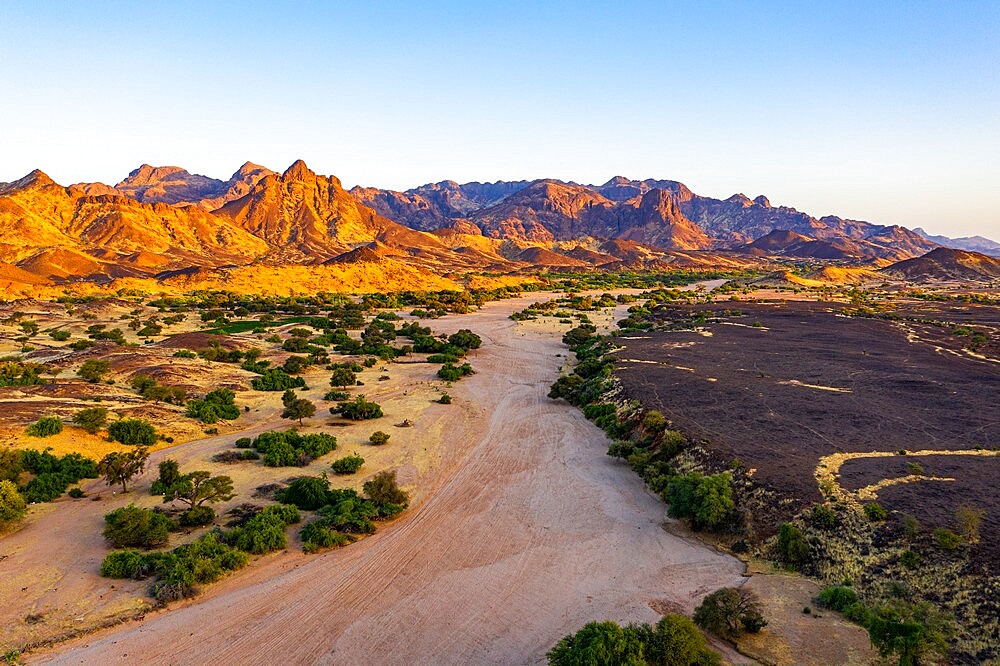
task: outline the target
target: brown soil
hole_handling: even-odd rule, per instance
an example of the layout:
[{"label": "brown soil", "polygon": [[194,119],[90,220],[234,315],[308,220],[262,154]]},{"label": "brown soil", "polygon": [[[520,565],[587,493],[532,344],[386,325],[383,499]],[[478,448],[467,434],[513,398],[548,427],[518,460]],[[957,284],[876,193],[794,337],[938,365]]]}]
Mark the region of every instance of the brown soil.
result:
[{"label": "brown soil", "polygon": [[[416,494],[417,506],[372,537],[343,549],[312,557],[291,550],[263,558],[248,569],[211,587],[192,601],[37,655],[37,662],[88,663],[126,660],[140,654],[145,663],[207,662],[227,663],[251,657],[258,663],[336,662],[341,663],[522,663],[539,661],[557,639],[591,620],[655,621],[650,602],[666,599],[688,613],[707,591],[742,582],[743,565],[692,540],[663,531],[664,507],[626,467],[606,457],[606,437],[572,407],[545,397],[566,354],[557,334],[568,327],[542,321],[520,326],[506,317],[537,298],[491,304],[475,315],[446,317],[432,323],[442,333],[469,326],[484,336],[484,347],[470,356],[477,373],[447,389],[456,399],[450,407],[432,403],[444,384],[431,378],[436,367],[424,364],[389,364],[390,382],[366,382],[367,395],[382,404],[387,416],[378,423],[333,429],[342,445],[329,459],[357,449],[369,460],[355,484],[381,467],[398,467],[403,484]],[[55,508],[3,542],[9,559],[0,562],[0,570],[25,571],[23,585],[60,589],[57,595],[30,605],[31,610],[73,625],[69,604],[86,603],[89,618],[112,606],[99,597],[114,598],[128,610],[141,602],[144,585],[98,578],[96,566],[107,550],[100,537],[100,515],[128,499],[109,498],[99,503],[86,500]],[[213,466],[202,461],[230,445],[237,433],[163,451],[183,463],[234,474],[240,494],[232,503],[246,501],[255,486],[275,477],[274,471],[255,465]],[[390,445],[378,449],[381,461],[362,442],[373,429],[407,418],[414,420],[414,428],[393,428]],[[35,583],[43,545],[62,554],[52,568],[65,572],[58,583]],[[18,602],[1,611],[5,630],[27,633]],[[145,505],[157,501],[142,494],[152,475],[147,472],[135,496]],[[273,419],[276,403],[266,415],[261,407],[259,431]],[[306,472],[319,473],[325,459]]]}]

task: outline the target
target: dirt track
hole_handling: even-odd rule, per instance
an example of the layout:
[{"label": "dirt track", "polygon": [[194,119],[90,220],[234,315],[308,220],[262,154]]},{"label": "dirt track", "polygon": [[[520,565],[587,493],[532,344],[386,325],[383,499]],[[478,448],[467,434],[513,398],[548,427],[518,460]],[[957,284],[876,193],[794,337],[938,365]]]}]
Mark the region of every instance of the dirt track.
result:
[{"label": "dirt track", "polygon": [[545,397],[566,352],[553,325],[540,323],[517,324],[506,317],[538,297],[490,304],[474,316],[448,317],[434,322],[434,330],[449,331],[471,326],[486,342],[473,358],[477,374],[455,385],[451,394],[476,412],[457,416],[442,445],[443,463],[435,473],[428,499],[374,536],[346,548],[311,557],[290,551],[263,559],[247,571],[209,587],[196,600],[32,656],[30,663],[101,664],[118,663],[436,663],[538,663],[558,638],[591,620],[654,621],[658,616],[649,603],[675,605],[689,612],[707,591],[742,582],[743,564],[696,542],[663,530],[664,506],[628,468],[606,456],[606,436],[572,407]]}]

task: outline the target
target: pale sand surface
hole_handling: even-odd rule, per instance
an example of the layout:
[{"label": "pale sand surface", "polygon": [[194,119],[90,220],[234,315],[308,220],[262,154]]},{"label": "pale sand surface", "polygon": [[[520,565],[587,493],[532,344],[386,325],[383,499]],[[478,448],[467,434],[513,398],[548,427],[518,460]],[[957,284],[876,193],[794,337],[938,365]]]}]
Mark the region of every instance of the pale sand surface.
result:
[{"label": "pale sand surface", "polygon": [[[371,397],[383,392],[388,416],[363,430],[386,429],[397,439],[401,482],[416,493],[417,506],[361,543],[319,555],[303,556],[292,539],[289,550],[257,560],[251,567],[207,588],[195,599],[31,656],[29,663],[98,663],[193,664],[216,663],[536,663],[561,636],[592,620],[654,621],[659,617],[649,604],[691,611],[707,591],[743,582],[744,564],[690,538],[664,531],[665,507],[626,466],[606,456],[607,438],[575,408],[545,396],[567,354],[559,335],[569,327],[549,321],[514,323],[507,315],[549,295],[532,294],[524,298],[489,304],[473,315],[443,317],[430,324],[437,333],[469,327],[484,337],[484,347],[469,356],[477,373],[449,388],[456,404],[417,409],[443,385],[415,375],[397,386],[366,386]],[[86,597],[102,586],[128,589],[137,604],[146,585],[97,578],[96,567],[107,550],[100,536],[100,517],[111,504],[82,501],[50,513],[18,534],[43,526],[73,549],[55,548],[49,559],[53,570],[86,568],[81,580],[58,580],[59,585],[77,585]],[[237,433],[169,449],[170,457],[198,462],[227,447]],[[346,453],[362,435],[336,430]],[[390,427],[413,411],[419,413],[411,430]],[[390,376],[435,368],[389,366]],[[245,479],[250,488],[262,479]]]}]

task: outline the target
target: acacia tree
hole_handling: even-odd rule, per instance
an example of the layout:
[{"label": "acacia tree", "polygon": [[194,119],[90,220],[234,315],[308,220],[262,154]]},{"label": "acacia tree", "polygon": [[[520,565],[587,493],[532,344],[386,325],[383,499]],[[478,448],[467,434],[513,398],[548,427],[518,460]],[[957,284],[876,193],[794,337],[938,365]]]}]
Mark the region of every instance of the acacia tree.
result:
[{"label": "acacia tree", "polygon": [[108,486],[121,484],[123,493],[127,491],[127,485],[132,479],[143,471],[149,455],[148,448],[140,447],[133,450],[124,452],[112,452],[107,455],[98,463],[97,470],[105,479]]},{"label": "acacia tree", "polygon": [[228,476],[220,476],[212,477],[210,472],[201,470],[183,475],[168,488],[164,495],[164,504],[176,500],[189,505],[192,510],[206,503],[215,503],[229,500],[235,496],[232,479]]},{"label": "acacia tree", "polygon": [[298,420],[301,426],[303,419],[314,415],[316,411],[315,405],[309,400],[300,398],[296,398],[286,406],[282,413],[282,417],[294,420]]},{"label": "acacia tree", "polygon": [[762,614],[760,602],[752,592],[743,589],[731,588],[721,588],[705,597],[702,603],[695,611],[694,620],[697,625],[726,639],[735,639],[744,631],[755,633],[760,631],[767,623]]}]

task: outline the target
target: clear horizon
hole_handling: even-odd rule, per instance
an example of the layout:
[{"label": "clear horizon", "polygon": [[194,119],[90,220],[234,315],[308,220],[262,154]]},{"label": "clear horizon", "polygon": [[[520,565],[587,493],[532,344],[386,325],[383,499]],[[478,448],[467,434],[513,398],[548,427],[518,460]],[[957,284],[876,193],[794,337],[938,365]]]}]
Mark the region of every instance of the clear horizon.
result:
[{"label": "clear horizon", "polygon": [[614,176],[679,180],[699,194],[722,198],[741,192],[807,212],[904,226],[952,236],[983,235],[1000,241],[1000,218],[991,199],[1000,182],[1000,4],[844,3],[835,7],[761,3],[665,6],[660,3],[509,3],[494,8],[450,2],[405,5],[301,3],[284,11],[233,3],[173,3],[168,6],[12,2],[0,7],[0,78],[6,93],[0,104],[0,181],[12,181],[38,167],[62,184],[86,181],[118,182],[140,164],[171,165],[224,180],[247,159],[279,171],[300,157],[314,170],[356,184],[402,190],[446,179],[462,182],[551,178],[599,185]]}]

